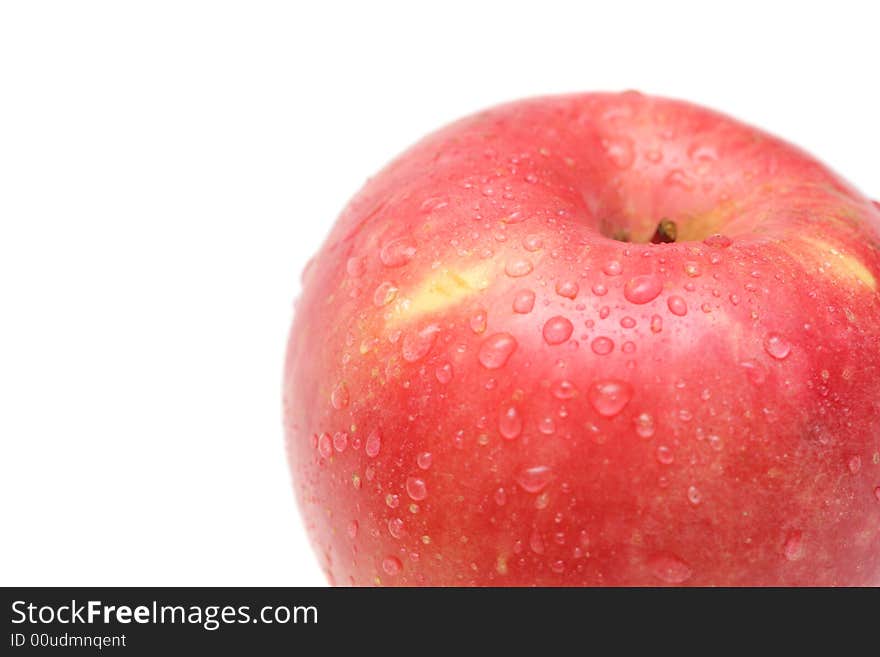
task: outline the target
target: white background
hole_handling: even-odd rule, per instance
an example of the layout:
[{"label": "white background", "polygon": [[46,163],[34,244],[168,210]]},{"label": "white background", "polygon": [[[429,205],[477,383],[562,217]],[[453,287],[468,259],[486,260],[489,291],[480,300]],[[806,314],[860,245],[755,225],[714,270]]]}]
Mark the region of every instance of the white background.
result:
[{"label": "white background", "polygon": [[0,556],[0,585],[316,585],[324,583],[298,519],[282,449],[279,387],[285,339],[302,266],[318,246],[344,203],[385,161],[426,132],[465,113],[515,97],[562,91],[639,89],[708,104],[777,133],[816,153],[866,192],[880,195],[880,42],[870,2],[799,3],[549,2],[332,3],[328,2],[9,2],[0,3]]}]

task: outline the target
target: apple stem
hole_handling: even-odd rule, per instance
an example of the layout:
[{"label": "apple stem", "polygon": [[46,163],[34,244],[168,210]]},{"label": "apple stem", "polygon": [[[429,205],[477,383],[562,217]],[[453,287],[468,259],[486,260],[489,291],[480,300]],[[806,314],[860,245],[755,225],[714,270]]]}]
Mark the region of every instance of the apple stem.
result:
[{"label": "apple stem", "polygon": [[662,219],[658,224],[655,232],[650,242],[656,244],[663,243],[672,243],[676,241],[677,233],[677,228],[674,221],[667,219]]}]

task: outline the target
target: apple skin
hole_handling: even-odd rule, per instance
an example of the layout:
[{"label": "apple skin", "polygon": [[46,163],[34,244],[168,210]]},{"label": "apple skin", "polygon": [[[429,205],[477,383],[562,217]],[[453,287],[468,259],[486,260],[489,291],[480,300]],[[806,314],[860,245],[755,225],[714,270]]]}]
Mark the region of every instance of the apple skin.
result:
[{"label": "apple skin", "polygon": [[[284,384],[285,443],[301,515],[330,583],[344,585],[522,586],[605,585],[880,585],[880,210],[821,163],[789,144],[718,113],[686,103],[628,92],[536,98],[500,106],[460,120],[418,142],[367,183],[341,214],[324,245],[307,267],[288,345]],[[661,219],[673,220],[678,233],[675,243],[649,243]]]}]

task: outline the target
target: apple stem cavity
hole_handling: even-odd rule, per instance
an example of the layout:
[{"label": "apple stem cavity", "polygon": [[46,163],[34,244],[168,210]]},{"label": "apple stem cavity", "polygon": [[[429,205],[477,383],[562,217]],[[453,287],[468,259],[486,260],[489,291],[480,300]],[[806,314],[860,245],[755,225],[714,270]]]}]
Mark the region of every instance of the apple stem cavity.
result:
[{"label": "apple stem cavity", "polygon": [[630,232],[626,229],[621,228],[614,231],[611,236],[614,240],[627,243],[632,242]]},{"label": "apple stem cavity", "polygon": [[669,243],[673,243],[676,241],[677,233],[677,227],[674,221],[667,219],[662,219],[658,224],[654,234],[650,240],[652,244]]}]

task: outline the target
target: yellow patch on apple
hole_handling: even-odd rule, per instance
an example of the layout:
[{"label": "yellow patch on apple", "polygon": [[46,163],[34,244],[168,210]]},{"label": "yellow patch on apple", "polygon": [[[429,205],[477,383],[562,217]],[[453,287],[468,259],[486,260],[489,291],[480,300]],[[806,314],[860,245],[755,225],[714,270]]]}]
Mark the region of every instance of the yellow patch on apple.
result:
[{"label": "yellow patch on apple", "polygon": [[821,264],[822,268],[830,267],[832,273],[843,279],[855,279],[873,291],[877,290],[877,282],[875,277],[869,269],[857,258],[842,251],[828,242],[811,237],[804,236],[799,239],[809,245],[816,256],[821,257]]},{"label": "yellow patch on apple", "polygon": [[448,309],[458,304],[467,297],[488,287],[497,268],[494,262],[489,261],[461,270],[449,268],[442,268],[434,271],[419,283],[396,304],[394,315],[389,323],[391,325]]}]

